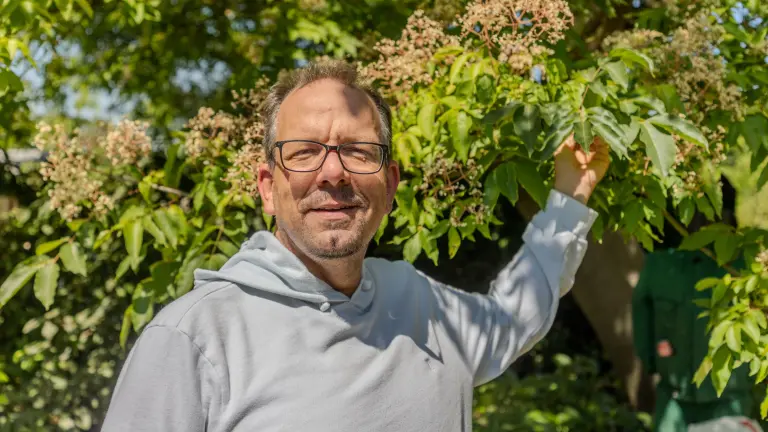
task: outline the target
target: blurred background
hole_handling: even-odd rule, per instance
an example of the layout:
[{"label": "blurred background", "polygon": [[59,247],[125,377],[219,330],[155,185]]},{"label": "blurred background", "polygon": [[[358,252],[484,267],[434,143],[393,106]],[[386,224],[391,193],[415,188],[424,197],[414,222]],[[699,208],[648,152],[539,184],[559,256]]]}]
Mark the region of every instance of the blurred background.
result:
[{"label": "blurred background", "polygon": [[[99,122],[115,123],[124,118],[145,119],[150,126],[152,156],[160,164],[167,163],[166,149],[179,138],[179,132],[203,105],[216,111],[231,109],[233,90],[250,88],[262,78],[274,79],[283,70],[299,67],[319,57],[341,58],[364,64],[378,59],[375,43],[384,38],[397,39],[417,8],[449,30],[468,2],[464,0],[102,0],[0,0],[0,281],[7,279],[16,265],[33,255],[43,239],[54,240],[66,234],[67,226],[51,207],[39,170],[48,153],[33,146],[38,121],[84,127]],[[656,398],[653,378],[636,352],[633,333],[632,296],[645,263],[645,253],[634,239],[607,233],[601,244],[593,242],[572,293],[564,297],[554,326],[545,340],[513,366],[506,376],[476,390],[475,417],[476,430],[597,431],[650,431]],[[126,332],[124,311],[134,299],[123,292],[140,281],[123,267],[124,278],[115,278],[124,258],[108,251],[89,255],[88,276],[69,275],[59,281],[56,303],[46,309],[30,288],[0,299],[0,431],[98,430],[118,372],[136,334]],[[569,0],[576,21],[554,48],[555,56],[576,67],[612,39],[629,37],[625,32],[638,29],[668,35],[687,25],[682,12],[692,4],[710,11],[711,23],[723,27],[726,35],[712,42],[712,55],[736,61],[739,41],[727,36],[742,32],[757,33],[764,43],[744,44],[742,51],[762,50],[767,64],[765,6],[757,2],[646,0]],[[423,256],[415,264],[431,275],[469,291],[485,292],[491,279],[519,248],[522,232],[535,209],[524,197],[515,207],[505,202],[501,208],[504,224],[490,239],[478,236],[475,242],[465,242],[455,257],[437,264]],[[750,155],[734,153],[723,164],[723,172],[732,188],[730,206],[739,224],[768,228],[768,189],[750,167]],[[382,244],[371,249],[371,254],[396,259],[402,257],[402,245]],[[739,68],[733,65],[719,81],[738,84]],[[666,226],[669,242],[674,242],[674,227]],[[768,86],[767,70],[756,75]],[[260,217],[248,229],[264,228]],[[753,130],[768,132],[768,125],[760,123]],[[719,48],[724,37],[734,49]]]}]

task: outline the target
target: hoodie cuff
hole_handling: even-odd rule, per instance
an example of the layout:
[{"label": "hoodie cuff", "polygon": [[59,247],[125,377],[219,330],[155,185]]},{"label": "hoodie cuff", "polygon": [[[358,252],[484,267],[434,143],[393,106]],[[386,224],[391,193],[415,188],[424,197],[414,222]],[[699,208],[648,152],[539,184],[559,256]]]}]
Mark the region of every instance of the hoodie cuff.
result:
[{"label": "hoodie cuff", "polygon": [[548,232],[554,235],[561,232],[571,232],[578,237],[583,238],[587,235],[598,216],[597,212],[591,209],[575,199],[554,189],[550,191],[545,209],[537,214],[531,221],[534,226],[543,231]]}]

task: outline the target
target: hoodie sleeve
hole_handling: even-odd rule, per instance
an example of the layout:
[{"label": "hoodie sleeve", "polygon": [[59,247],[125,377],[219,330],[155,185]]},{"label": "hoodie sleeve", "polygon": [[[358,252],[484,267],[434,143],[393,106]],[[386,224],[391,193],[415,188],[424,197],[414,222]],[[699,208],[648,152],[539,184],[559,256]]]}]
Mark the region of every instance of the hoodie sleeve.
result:
[{"label": "hoodie sleeve", "polygon": [[562,193],[551,191],[545,210],[535,215],[523,235],[524,245],[493,281],[488,295],[471,294],[430,280],[436,290],[448,331],[463,354],[473,374],[474,385],[481,385],[499,376],[518,358],[544,337],[553,323],[560,297],[566,294],[573,285],[576,272],[588,247],[586,237],[598,213]]},{"label": "hoodie sleeve", "polygon": [[102,432],[138,432],[142,431],[201,432],[209,430],[207,423],[212,406],[217,403],[215,373],[211,363],[187,335],[175,327],[157,325],[148,327],[144,330],[131,351],[124,365],[112,396],[111,402],[102,428]]}]

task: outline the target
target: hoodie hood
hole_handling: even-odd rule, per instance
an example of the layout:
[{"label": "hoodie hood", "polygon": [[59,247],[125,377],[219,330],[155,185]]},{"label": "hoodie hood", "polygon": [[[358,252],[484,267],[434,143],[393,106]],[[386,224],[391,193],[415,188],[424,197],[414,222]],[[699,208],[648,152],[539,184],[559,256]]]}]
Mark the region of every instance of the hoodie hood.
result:
[{"label": "hoodie hood", "polygon": [[[329,285],[312,274],[302,262],[291,252],[269,231],[259,231],[243,244],[239,252],[234,255],[217,271],[198,269],[194,271],[195,287],[211,282],[229,282],[242,286],[312,303],[341,303],[350,301],[350,297],[334,289]],[[362,285],[370,283],[367,267],[363,265]]]}]

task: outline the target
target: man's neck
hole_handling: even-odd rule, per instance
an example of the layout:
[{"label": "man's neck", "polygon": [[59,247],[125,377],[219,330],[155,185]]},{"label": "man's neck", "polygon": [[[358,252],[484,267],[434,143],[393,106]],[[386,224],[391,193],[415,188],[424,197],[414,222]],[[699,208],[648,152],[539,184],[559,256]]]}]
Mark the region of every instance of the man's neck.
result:
[{"label": "man's neck", "polygon": [[277,239],[291,252],[298,257],[312,274],[329,285],[336,290],[350,297],[353,295],[360,283],[362,276],[362,268],[365,255],[365,251],[344,258],[330,259],[319,259],[305,254],[282,230],[277,230],[276,235]]}]

